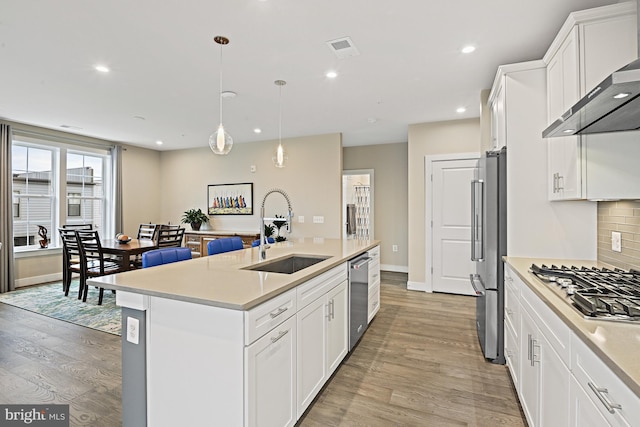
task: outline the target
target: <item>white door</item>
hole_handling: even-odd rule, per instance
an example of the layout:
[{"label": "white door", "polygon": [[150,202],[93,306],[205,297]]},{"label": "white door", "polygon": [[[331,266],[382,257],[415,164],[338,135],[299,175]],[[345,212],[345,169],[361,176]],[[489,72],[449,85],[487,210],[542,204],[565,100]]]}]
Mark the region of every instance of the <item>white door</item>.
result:
[{"label": "white door", "polygon": [[432,261],[432,291],[469,295],[475,295],[469,280],[470,273],[475,273],[475,266],[470,257],[471,251],[471,182],[477,174],[477,159],[462,159],[436,161],[432,162],[432,225],[431,229]]}]

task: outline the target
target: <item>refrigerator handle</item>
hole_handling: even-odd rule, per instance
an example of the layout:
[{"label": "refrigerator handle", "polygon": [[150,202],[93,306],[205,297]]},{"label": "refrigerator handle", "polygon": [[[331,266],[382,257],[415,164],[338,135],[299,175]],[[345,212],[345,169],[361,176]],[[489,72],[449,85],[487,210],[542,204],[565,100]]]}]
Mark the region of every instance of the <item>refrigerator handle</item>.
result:
[{"label": "refrigerator handle", "polygon": [[[472,180],[471,185],[471,261],[484,261],[484,244],[481,226],[483,224],[483,220],[482,216],[484,211],[483,200],[483,180]],[[478,198],[478,194],[481,196]]]},{"label": "refrigerator handle", "polygon": [[477,296],[481,296],[485,294],[485,288],[482,282],[480,275],[476,274],[470,274],[470,281],[476,295]]}]

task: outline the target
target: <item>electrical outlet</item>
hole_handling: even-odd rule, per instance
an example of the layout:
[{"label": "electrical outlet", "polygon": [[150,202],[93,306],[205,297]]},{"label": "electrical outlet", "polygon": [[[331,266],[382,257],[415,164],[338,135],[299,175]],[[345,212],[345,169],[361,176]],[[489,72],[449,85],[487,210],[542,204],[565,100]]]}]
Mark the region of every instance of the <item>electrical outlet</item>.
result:
[{"label": "electrical outlet", "polygon": [[305,222],[305,218],[304,216],[300,216],[300,215],[296,218],[298,218],[298,223],[303,223]]},{"label": "electrical outlet", "polygon": [[398,245],[392,245],[392,251],[394,252],[398,252]]},{"label": "electrical outlet", "polygon": [[255,173],[257,170],[256,165],[251,165],[250,167],[250,171],[251,173]]},{"label": "electrical outlet", "polygon": [[322,216],[314,216],[313,219],[313,223],[324,223],[324,217]]},{"label": "electrical outlet", "polygon": [[139,320],[132,317],[127,317],[127,341],[135,344],[139,344]]},{"label": "electrical outlet", "polygon": [[622,233],[613,231],[611,236],[612,250],[616,252],[620,252],[622,251],[621,244],[621,234]]}]

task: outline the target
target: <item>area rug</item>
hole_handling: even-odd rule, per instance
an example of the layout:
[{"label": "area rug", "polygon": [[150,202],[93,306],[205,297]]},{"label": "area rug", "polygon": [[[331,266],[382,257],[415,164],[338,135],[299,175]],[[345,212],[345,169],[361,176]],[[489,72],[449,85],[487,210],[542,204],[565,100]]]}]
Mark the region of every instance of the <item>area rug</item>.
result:
[{"label": "area rug", "polygon": [[98,297],[98,290],[92,287],[89,290],[89,294],[86,302],[77,299],[78,279],[72,281],[71,289],[69,296],[65,297],[61,282],[52,283],[43,285],[31,286],[6,293],[0,294],[0,302],[31,311],[43,315],[116,335],[121,335],[121,308],[115,305],[115,294],[105,289],[102,305],[97,305]]}]

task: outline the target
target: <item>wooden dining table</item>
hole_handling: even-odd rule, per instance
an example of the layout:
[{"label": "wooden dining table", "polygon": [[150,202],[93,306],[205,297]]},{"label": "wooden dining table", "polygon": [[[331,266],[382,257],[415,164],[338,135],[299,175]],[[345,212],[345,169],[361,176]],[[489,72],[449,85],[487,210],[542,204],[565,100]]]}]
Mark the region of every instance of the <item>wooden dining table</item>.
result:
[{"label": "wooden dining table", "polygon": [[105,239],[101,241],[103,253],[118,256],[121,260],[121,265],[123,270],[129,270],[131,267],[131,257],[142,254],[143,253],[158,248],[157,244],[154,240],[146,239],[132,239],[126,243],[122,243],[116,239]]}]

